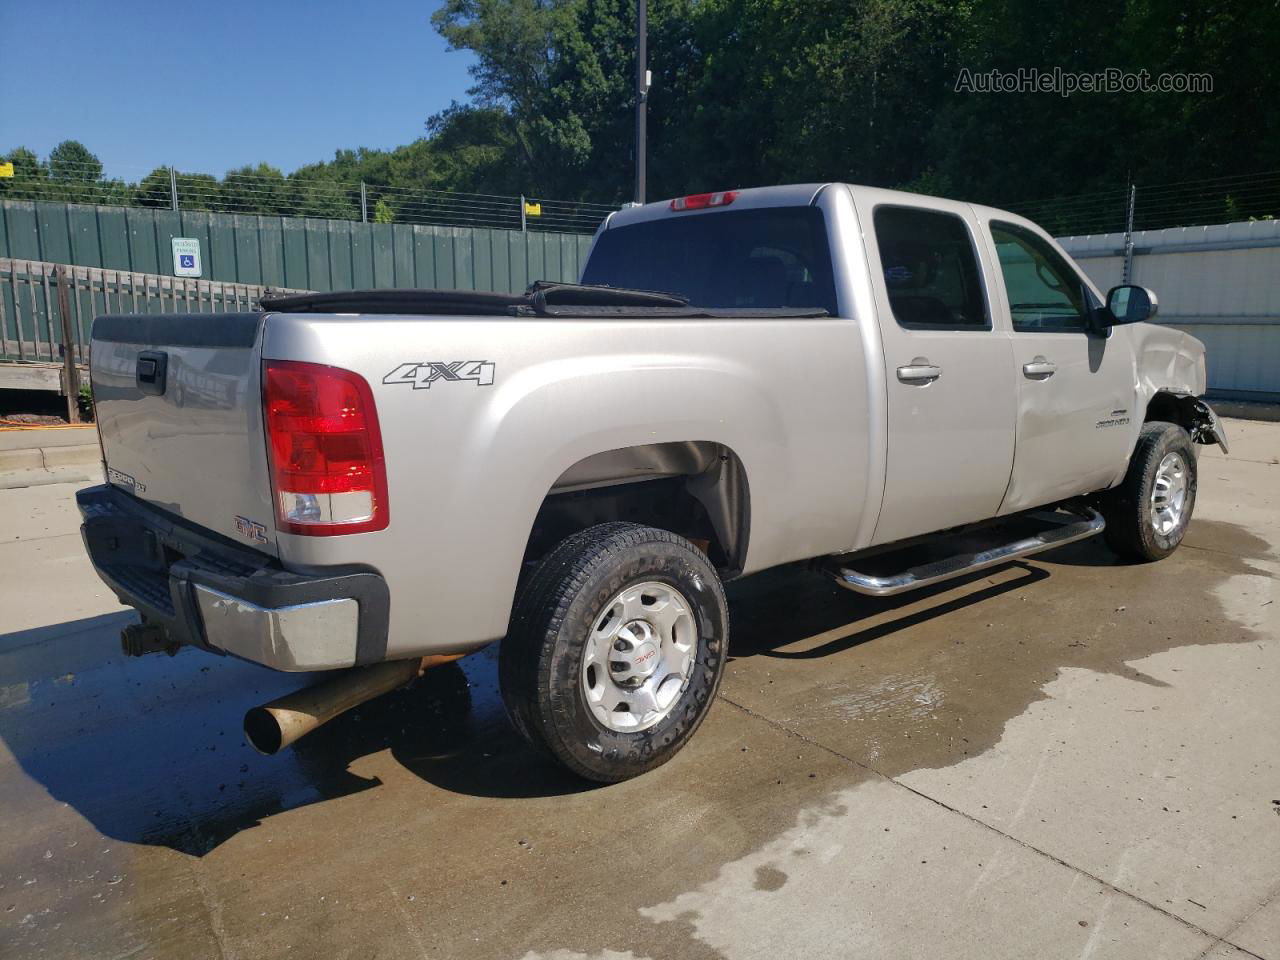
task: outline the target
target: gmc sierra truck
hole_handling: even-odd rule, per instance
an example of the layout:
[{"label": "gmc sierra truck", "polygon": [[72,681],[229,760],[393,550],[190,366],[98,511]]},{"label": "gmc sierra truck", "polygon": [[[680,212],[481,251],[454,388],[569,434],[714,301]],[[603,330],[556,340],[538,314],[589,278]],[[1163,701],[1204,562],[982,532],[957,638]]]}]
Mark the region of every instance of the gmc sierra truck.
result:
[{"label": "gmc sierra truck", "polygon": [[890,596],[1101,533],[1120,555],[1149,562],[1169,555],[1183,538],[1196,501],[1198,443],[1227,443],[1222,426],[1205,401],[1204,345],[1187,334],[1152,323],[1157,297],[1139,286],[1116,286],[1104,296],[1036,224],[995,208],[833,182],[702,194],[617,211],[599,228],[579,284],[535,284],[523,296],[410,289],[266,297],[254,314],[99,316],[93,327],[91,375],[107,483],[78,492],[86,547],[103,581],[142,617],[122,635],[126,653],[173,652],[184,644],[287,671],[336,671],[328,680],[246,714],[248,741],[271,753],[339,711],[415,678],[425,668],[500,640],[500,683],[511,721],[523,737],[583,777],[609,782],[661,765],[690,738],[708,711],[724,669],[730,630],[722,582],[799,560],[855,592]]}]

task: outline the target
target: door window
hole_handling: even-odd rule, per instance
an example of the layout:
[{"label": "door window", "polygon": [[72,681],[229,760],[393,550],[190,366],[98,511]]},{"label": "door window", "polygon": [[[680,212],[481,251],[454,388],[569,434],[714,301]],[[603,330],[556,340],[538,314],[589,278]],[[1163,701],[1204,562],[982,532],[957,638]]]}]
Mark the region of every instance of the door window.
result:
[{"label": "door window", "polygon": [[874,225],[889,302],[897,323],[906,328],[957,330],[982,330],[991,328],[981,281],[981,274],[969,230],[961,218],[952,214],[910,207],[880,206],[874,212]]},{"label": "door window", "polygon": [[1014,330],[1018,332],[1062,331],[1084,331],[1088,329],[1088,316],[1096,301],[1079,275],[1051,245],[1031,231],[1013,224],[992,222],[990,227],[1008,297]]}]

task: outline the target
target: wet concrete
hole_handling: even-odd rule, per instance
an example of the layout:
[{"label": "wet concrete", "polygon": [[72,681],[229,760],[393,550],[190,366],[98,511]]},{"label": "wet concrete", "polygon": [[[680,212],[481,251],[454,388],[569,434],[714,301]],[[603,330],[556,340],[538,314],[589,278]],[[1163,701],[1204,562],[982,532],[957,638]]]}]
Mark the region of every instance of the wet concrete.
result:
[{"label": "wet concrete", "polygon": [[493,653],[487,650],[342,718],[274,759],[253,754],[239,733],[243,709],[307,681],[196,652],[126,661],[114,637],[127,618],[83,560],[67,486],[0,492],[0,617],[0,956],[666,958],[965,956],[1280,957],[1280,732],[1280,530],[1278,425],[1250,425],[1246,456],[1202,460],[1201,502],[1186,547],[1160,565],[1119,565],[1099,542],[1085,542],[957,584],[889,601],[854,596],[801,569],[779,569],[731,586],[732,660],[714,713],[676,761],[636,782],[592,788],[546,764],[516,740],[500,710]]}]

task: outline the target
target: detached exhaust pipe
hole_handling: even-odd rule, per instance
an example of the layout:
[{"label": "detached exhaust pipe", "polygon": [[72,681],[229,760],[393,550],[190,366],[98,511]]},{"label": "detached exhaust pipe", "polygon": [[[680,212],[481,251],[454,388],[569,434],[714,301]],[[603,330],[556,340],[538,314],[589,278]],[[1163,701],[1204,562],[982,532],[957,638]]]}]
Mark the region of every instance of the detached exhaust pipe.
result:
[{"label": "detached exhaust pipe", "polygon": [[378,696],[403,686],[420,676],[427,668],[460,659],[461,655],[439,655],[407,660],[396,660],[353,669],[324,682],[284,696],[248,711],[244,719],[244,731],[248,743],[262,755],[273,755],[335,717]]}]

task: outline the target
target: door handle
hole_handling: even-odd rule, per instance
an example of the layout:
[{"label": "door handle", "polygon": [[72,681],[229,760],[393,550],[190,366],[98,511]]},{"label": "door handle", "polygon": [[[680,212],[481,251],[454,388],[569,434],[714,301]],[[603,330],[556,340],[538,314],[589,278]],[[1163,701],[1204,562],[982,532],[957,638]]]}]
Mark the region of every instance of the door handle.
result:
[{"label": "door handle", "polygon": [[140,393],[159,396],[164,394],[166,387],[167,363],[167,353],[158,351],[141,351],[137,357],[135,372],[135,384]]},{"label": "door handle", "polygon": [[1042,356],[1038,355],[1031,361],[1022,365],[1022,371],[1027,378],[1041,380],[1051,377],[1056,371],[1056,365]]},{"label": "door handle", "polygon": [[930,363],[928,359],[923,357],[915,357],[910,364],[898,367],[896,371],[897,377],[901,382],[918,386],[926,386],[939,378],[943,372],[941,367]]}]

